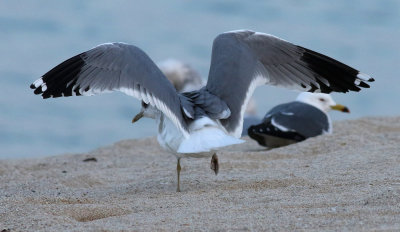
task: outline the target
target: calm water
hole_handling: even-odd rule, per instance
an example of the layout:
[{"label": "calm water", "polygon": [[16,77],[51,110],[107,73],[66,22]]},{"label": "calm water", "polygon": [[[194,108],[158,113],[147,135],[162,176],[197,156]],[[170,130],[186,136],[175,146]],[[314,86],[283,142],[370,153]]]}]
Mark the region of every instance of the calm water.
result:
[{"label": "calm water", "polygon": [[[337,102],[347,105],[353,111],[349,116],[332,111],[331,115],[334,120],[350,119],[364,116],[387,115],[400,115],[400,85],[398,69],[400,62],[400,1],[368,0],[349,1],[339,0],[332,2],[312,0],[304,1],[293,0],[255,1],[161,1],[84,1],[76,0],[62,1],[40,0],[33,1],[1,0],[0,8],[0,158],[17,158],[89,151],[97,147],[111,144],[119,140],[156,135],[154,122],[146,118],[134,126],[129,121],[138,112],[140,104],[136,99],[117,93],[91,97],[64,98],[43,100],[31,92],[28,85],[51,68],[67,58],[101,43],[112,41],[122,41],[140,46],[156,62],[172,57],[190,63],[206,78],[208,71],[212,41],[217,34],[231,30],[244,28],[269,33],[336,58],[373,76],[376,80],[371,89],[357,93],[332,95]],[[297,96],[296,92],[266,86],[258,89],[255,94],[260,117],[268,109],[279,103],[290,101]]]}]

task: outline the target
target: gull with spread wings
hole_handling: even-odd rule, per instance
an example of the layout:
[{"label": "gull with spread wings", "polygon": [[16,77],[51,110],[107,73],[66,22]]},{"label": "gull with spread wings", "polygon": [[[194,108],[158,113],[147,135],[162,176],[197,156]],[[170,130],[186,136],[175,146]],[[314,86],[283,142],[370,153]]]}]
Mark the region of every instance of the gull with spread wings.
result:
[{"label": "gull with spread wings", "polygon": [[213,44],[210,70],[206,86],[198,90],[179,94],[172,85],[145,52],[135,46],[122,43],[106,43],[68,59],[50,70],[30,86],[36,94],[40,94],[43,98],[75,96],[88,96],[113,91],[120,91],[142,101],[142,110],[131,122],[135,122],[144,116],[155,119],[158,125],[157,139],[161,146],[177,157],[177,191],[180,191],[180,159],[184,157],[211,157],[211,167],[217,175],[218,169],[218,158],[214,152],[222,147],[243,142],[240,138],[243,124],[243,117],[246,106],[256,87],[265,84],[303,91],[323,93],[357,91],[370,86],[366,83],[374,81],[370,76],[331,58],[303,47],[295,45],[272,35],[245,30],[222,33],[216,37]]}]

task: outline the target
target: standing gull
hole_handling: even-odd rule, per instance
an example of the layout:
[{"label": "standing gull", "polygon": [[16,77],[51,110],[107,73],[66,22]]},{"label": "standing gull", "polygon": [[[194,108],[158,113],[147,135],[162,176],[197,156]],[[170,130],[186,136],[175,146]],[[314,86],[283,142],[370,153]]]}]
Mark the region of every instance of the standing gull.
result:
[{"label": "standing gull", "polygon": [[180,191],[180,158],[185,157],[212,157],[211,168],[218,173],[218,159],[213,151],[222,147],[243,142],[239,139],[242,131],[244,111],[249,100],[257,86],[267,84],[304,91],[329,93],[333,91],[340,92],[357,91],[370,86],[365,82],[370,82],[374,79],[350,67],[324,55],[267,34],[244,30],[221,33],[214,39],[208,81],[205,87],[192,92],[178,93],[173,86],[149,57],[138,47],[122,43],[106,43],[68,59],[52,69],[30,85],[35,94],[39,94],[44,98],[68,96],[93,95],[113,91],[119,91],[142,100],[142,108],[140,113],[133,118],[134,123],[143,116],[155,119],[158,126],[158,141],[162,147],[177,157],[177,191]]},{"label": "standing gull", "polygon": [[304,92],[299,94],[295,101],[276,106],[267,112],[261,123],[249,127],[248,133],[251,138],[257,141],[260,145],[272,148],[277,147],[284,146],[305,140],[310,137],[314,137],[323,134],[332,133],[332,124],[327,112],[331,110],[336,110],[349,113],[349,109],[342,105],[336,104],[329,94]]}]

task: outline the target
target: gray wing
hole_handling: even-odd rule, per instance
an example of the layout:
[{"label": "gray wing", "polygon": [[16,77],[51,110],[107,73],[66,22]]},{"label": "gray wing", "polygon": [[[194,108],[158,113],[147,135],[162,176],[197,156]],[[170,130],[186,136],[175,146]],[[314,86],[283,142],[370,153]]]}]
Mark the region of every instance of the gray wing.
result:
[{"label": "gray wing", "polygon": [[311,105],[300,102],[295,102],[297,101],[279,105],[271,109],[265,116],[263,120],[263,124],[270,124],[277,129],[275,130],[271,130],[267,133],[272,133],[271,135],[277,131],[293,133],[294,132],[301,135],[305,138],[313,137],[325,133],[330,133],[331,129],[330,121],[327,115],[323,112],[315,107]]},{"label": "gray wing", "polygon": [[267,84],[304,91],[329,93],[333,91],[338,92],[359,91],[361,87],[366,88],[370,86],[365,82],[372,82],[374,79],[340,62],[326,56],[280,39],[271,35],[250,31],[235,31],[221,34],[215,39],[213,45],[211,65],[206,89],[211,93],[219,97],[226,102],[231,111],[231,117],[221,121],[227,132],[239,137],[242,130],[243,114],[248,101],[256,87],[263,84]]},{"label": "gray wing", "polygon": [[173,86],[149,57],[140,49],[132,45],[121,43],[106,43],[98,46],[90,50],[75,56],[67,60],[55,67],[33,83],[31,86],[35,94],[40,94],[44,98],[68,96],[91,95],[113,91],[120,91],[126,94],[137,98],[157,108],[173,121],[176,126],[187,136],[187,125],[182,114],[181,101],[185,100],[179,96]]}]

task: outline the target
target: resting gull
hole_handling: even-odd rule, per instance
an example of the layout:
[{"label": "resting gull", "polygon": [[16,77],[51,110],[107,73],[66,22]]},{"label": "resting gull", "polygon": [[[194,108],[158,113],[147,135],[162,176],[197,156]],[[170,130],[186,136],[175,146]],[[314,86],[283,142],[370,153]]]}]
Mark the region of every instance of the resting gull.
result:
[{"label": "resting gull", "polygon": [[337,104],[335,102],[329,94],[304,92],[299,94],[295,101],[276,106],[267,112],[262,122],[256,125],[252,125],[248,130],[248,135],[253,139],[257,141],[260,145],[272,148],[277,147],[284,146],[305,140],[310,137],[314,137],[323,134],[328,134],[332,133],[332,124],[329,115],[326,113],[331,110],[336,110],[349,113],[349,109],[343,105]]},{"label": "resting gull", "polygon": [[167,78],[173,85],[179,93],[193,91],[202,88],[205,84],[199,73],[188,64],[175,59],[170,58],[161,62],[157,64],[160,69]]},{"label": "resting gull", "polygon": [[134,123],[143,116],[155,119],[158,126],[158,141],[162,147],[177,157],[177,191],[180,191],[180,158],[185,157],[212,157],[211,168],[218,174],[218,160],[214,151],[222,147],[243,142],[239,139],[242,131],[244,111],[249,100],[257,86],[267,84],[304,91],[329,93],[333,91],[338,92],[358,91],[369,86],[366,82],[372,82],[373,78],[331,58],[303,47],[295,45],[271,35],[247,30],[225,32],[217,36],[213,43],[211,62],[207,85],[198,90],[179,94],[156,65],[145,52],[135,46],[122,43],[108,43],[100,45],[66,60],[49,71],[31,85],[35,94],[40,94],[43,98],[88,95],[93,95],[113,91],[120,91],[142,101],[142,108],[140,113],[133,118]]}]

